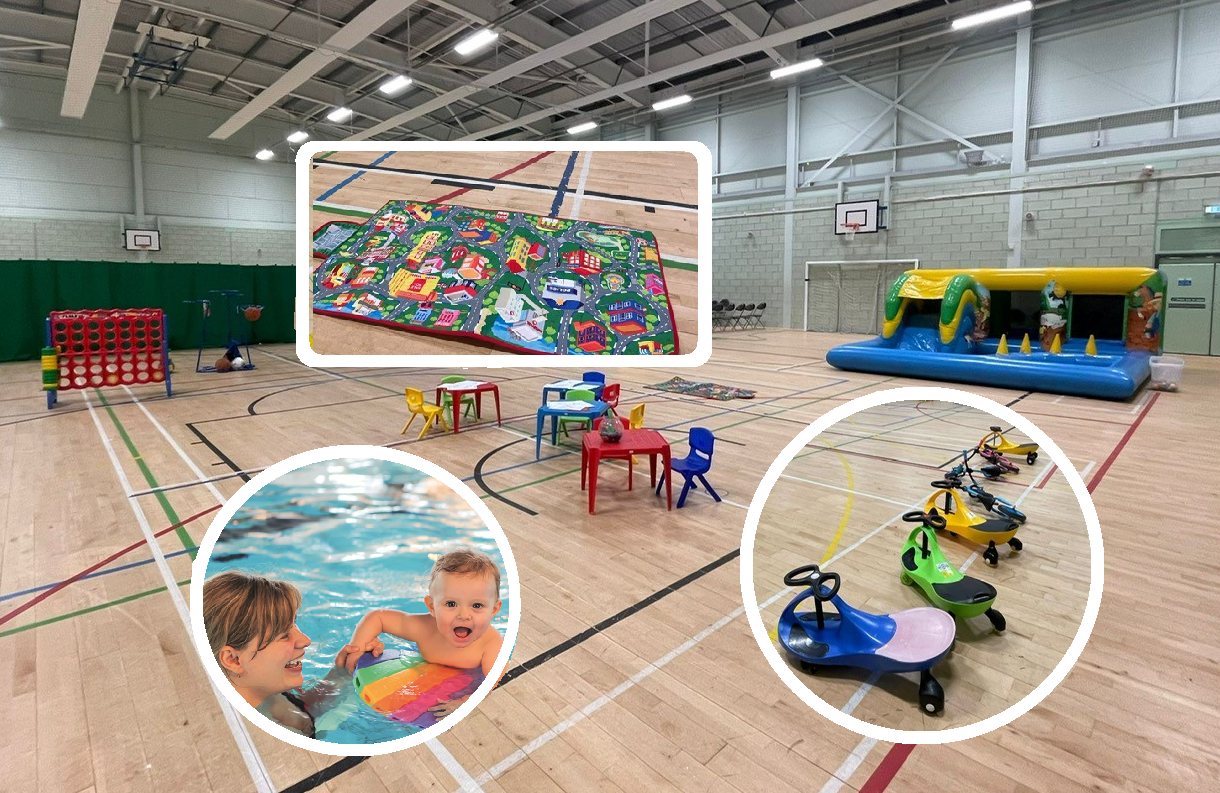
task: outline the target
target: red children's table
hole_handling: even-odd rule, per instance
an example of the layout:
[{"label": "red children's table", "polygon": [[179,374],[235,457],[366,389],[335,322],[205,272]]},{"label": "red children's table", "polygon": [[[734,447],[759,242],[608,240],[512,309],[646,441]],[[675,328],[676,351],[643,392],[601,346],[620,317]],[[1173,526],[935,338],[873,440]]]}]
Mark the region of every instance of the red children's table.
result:
[{"label": "red children's table", "polygon": [[494,397],[497,414],[497,424],[501,425],[500,395],[497,384],[477,381],[464,381],[460,382],[440,384],[436,389],[436,404],[442,404],[442,393],[447,392],[452,396],[451,403],[453,407],[453,430],[455,434],[459,432],[460,426],[461,403],[464,395],[473,394],[475,398],[477,415],[481,415],[481,398],[483,393],[491,392]]},{"label": "red children's table", "polygon": [[667,502],[667,508],[672,509],[671,451],[668,443],[658,431],[649,429],[629,429],[622,432],[621,440],[617,442],[606,442],[596,430],[584,433],[582,443],[582,491],[585,487],[587,478],[589,493],[589,513],[594,514],[599,463],[601,459],[627,459],[629,463],[629,489],[632,489],[632,469],[630,465],[631,455],[648,455],[650,463],[651,484],[656,486],[657,457],[661,456],[664,467]]}]

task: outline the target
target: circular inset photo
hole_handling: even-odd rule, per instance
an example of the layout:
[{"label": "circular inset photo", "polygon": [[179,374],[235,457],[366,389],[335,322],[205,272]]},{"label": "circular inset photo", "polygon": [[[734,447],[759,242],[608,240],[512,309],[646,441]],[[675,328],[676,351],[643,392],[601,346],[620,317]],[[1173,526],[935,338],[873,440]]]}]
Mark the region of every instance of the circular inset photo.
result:
[{"label": "circular inset photo", "polygon": [[519,624],[519,583],[508,542],[490,511],[460,480],[434,464],[401,451],[371,446],[336,446],[300,454],[272,466],[242,487],[218,514],[201,543],[191,582],[191,615],[197,646],[211,679],[237,709],[265,731],[302,748],[334,754],[369,755],[407,748],[437,735],[472,710],[491,689],[507,665]]},{"label": "circular inset photo", "polygon": [[833,720],[868,737],[901,743],[944,742],[980,735],[1012,720],[1036,704],[1068,673],[1091,631],[1101,594],[1101,547],[1096,514],[1081,477],[1050,439],[1010,409],[973,394],[943,388],[916,388],[874,393],[836,409],[804,432],[776,460],[754,496],[743,542],[743,591],[752,628],[771,664],[797,695]]}]

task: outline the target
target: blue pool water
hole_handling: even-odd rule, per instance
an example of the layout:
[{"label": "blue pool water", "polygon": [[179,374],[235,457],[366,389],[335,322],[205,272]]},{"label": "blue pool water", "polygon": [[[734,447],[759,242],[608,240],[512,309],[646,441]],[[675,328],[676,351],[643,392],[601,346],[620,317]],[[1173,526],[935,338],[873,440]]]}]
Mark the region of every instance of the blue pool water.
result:
[{"label": "blue pool water", "polygon": [[[442,482],[409,467],[377,459],[339,459],[304,466],[268,484],[244,504],[225,527],[208,562],[207,577],[232,568],[290,582],[302,591],[302,604],[296,624],[313,640],[303,660],[306,685],[331,671],[335,655],[350,638],[361,617],[373,608],[390,608],[411,612],[427,612],[423,601],[433,560],[447,551],[468,545],[488,553],[500,565],[502,609],[492,624],[503,634],[507,628],[510,605],[502,558],[492,534],[468,504]],[[318,739],[336,743],[377,743],[404,737],[415,730],[387,719],[359,700],[349,682],[345,681],[343,698],[336,708],[317,719]],[[389,649],[412,646],[388,635],[381,638]]]}]

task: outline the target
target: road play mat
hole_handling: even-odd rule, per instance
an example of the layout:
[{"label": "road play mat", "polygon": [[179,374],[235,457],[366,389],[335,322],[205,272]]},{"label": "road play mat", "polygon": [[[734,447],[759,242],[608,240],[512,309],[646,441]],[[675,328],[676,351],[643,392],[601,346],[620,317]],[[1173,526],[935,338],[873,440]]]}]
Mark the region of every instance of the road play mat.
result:
[{"label": "road play mat", "polygon": [[725,401],[738,398],[743,399],[749,399],[755,396],[755,391],[708,382],[689,381],[677,376],[667,381],[645,387],[653,389],[696,396],[704,398]]},{"label": "road play mat", "polygon": [[[446,205],[391,201],[344,241],[335,244],[313,273],[313,305],[315,312],[408,330],[480,338],[517,351],[542,354],[637,355],[679,354],[678,339],[656,239],[650,232],[586,222]],[[328,235],[321,227],[314,235],[319,241]],[[343,232],[336,228],[329,242]]]}]

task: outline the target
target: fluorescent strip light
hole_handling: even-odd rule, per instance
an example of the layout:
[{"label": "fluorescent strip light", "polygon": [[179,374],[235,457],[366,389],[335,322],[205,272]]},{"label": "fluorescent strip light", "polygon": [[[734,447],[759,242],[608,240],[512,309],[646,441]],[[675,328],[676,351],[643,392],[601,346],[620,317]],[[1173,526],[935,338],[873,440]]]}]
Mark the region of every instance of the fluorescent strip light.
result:
[{"label": "fluorescent strip light", "polygon": [[1027,12],[1032,10],[1033,4],[1031,0],[1022,0],[1022,2],[1016,2],[1006,6],[992,9],[957,19],[952,22],[952,29],[957,30],[973,27]]},{"label": "fluorescent strip light", "polygon": [[813,59],[792,64],[772,70],[770,74],[771,79],[779,79],[790,75],[812,70],[823,66],[823,61],[819,58],[813,58]]},{"label": "fluorescent strip light", "polygon": [[302,131],[296,131],[287,136],[287,141],[293,143],[299,143],[309,138],[309,133]]},{"label": "fluorescent strip light", "polygon": [[675,97],[659,101],[653,104],[653,110],[659,111],[686,104],[693,100],[688,94]]},{"label": "fluorescent strip light", "polygon": [[400,93],[413,83],[413,79],[404,75],[399,75],[381,84],[378,90],[386,95],[393,96]]},{"label": "fluorescent strip light", "polygon": [[263,149],[255,154],[256,159],[263,160],[263,161],[272,159],[274,157],[274,153],[268,149]]},{"label": "fluorescent strip light", "polygon": [[332,122],[342,122],[352,118],[353,112],[350,108],[344,107],[338,107],[327,114],[326,118]]},{"label": "fluorescent strip light", "polygon": [[463,56],[472,54],[485,47],[498,38],[498,33],[489,29],[482,29],[472,34],[455,45],[454,50],[458,54]]},{"label": "fluorescent strip light", "polygon": [[577,135],[594,129],[599,125],[595,122],[589,121],[568,128],[567,132],[571,135]]}]

